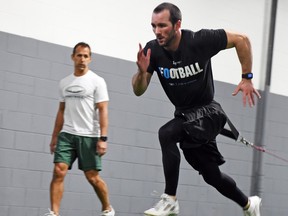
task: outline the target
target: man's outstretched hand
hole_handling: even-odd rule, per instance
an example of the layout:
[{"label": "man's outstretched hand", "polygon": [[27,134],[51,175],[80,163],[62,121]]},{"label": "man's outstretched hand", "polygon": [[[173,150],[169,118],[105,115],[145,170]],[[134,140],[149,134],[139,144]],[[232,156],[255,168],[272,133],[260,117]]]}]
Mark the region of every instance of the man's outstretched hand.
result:
[{"label": "man's outstretched hand", "polygon": [[242,91],[242,99],[244,107],[246,106],[247,101],[248,99],[249,106],[252,107],[255,105],[255,94],[260,100],[261,96],[260,93],[255,89],[251,80],[246,79],[242,79],[241,81],[236,88],[232,94],[234,96],[235,96],[240,92],[238,91]]}]

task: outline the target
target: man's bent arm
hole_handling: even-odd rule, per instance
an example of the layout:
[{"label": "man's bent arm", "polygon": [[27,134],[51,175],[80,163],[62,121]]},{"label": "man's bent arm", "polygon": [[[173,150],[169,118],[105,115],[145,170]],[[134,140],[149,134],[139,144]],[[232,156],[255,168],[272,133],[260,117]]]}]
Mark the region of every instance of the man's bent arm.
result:
[{"label": "man's bent arm", "polygon": [[[246,35],[237,33],[227,32],[226,30],[227,38],[227,47],[225,48],[230,48],[235,47],[241,66],[242,70],[242,74],[248,73],[252,72],[252,51],[251,44],[249,39]],[[237,95],[239,91],[242,91],[242,101],[244,106],[246,106],[246,102],[248,101],[248,102],[251,107],[255,105],[254,93],[258,98],[262,98],[261,97],[259,93],[254,87],[251,79],[247,79],[243,78],[242,79],[232,94],[233,96]]]},{"label": "man's bent arm", "polygon": [[153,75],[147,72],[141,72],[139,69],[138,71],[132,78],[132,83],[134,94],[137,96],[141,96],[146,90],[150,82],[152,76]]},{"label": "man's bent arm", "polygon": [[252,61],[253,61],[251,44],[249,39],[246,35],[237,33],[233,33],[228,31],[226,31],[227,37],[227,47],[225,48],[230,48],[235,47],[237,53],[242,69],[242,73],[247,73],[252,72]]}]

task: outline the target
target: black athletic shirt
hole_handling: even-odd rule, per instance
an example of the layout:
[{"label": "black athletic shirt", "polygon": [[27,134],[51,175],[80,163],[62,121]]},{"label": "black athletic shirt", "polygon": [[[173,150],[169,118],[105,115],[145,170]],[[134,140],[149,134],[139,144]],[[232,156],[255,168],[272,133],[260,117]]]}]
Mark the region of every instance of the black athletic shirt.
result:
[{"label": "black athletic shirt", "polygon": [[152,74],[156,71],[163,88],[168,97],[176,108],[186,108],[210,103],[214,97],[214,87],[211,64],[211,60],[210,59],[220,51],[226,48],[227,42],[226,32],[222,29],[214,30],[202,29],[202,30],[195,32],[188,30],[181,30],[182,32],[181,40],[177,51],[173,52],[168,51],[159,45],[156,39],[147,43],[145,47],[145,53],[149,47],[151,52],[150,64],[147,71]]}]

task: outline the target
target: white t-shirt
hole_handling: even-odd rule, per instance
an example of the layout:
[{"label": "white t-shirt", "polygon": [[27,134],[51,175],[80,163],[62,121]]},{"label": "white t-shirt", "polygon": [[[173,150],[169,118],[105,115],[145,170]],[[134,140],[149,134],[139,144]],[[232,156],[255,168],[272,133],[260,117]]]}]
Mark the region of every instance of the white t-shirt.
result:
[{"label": "white t-shirt", "polygon": [[93,72],[89,70],[85,75],[81,76],[76,76],[73,74],[70,75],[61,80],[59,85],[60,95],[60,101],[65,102],[64,121],[62,131],[65,132],[81,136],[96,137],[100,137],[100,131],[98,111],[95,105],[97,103],[105,101],[109,101],[109,98],[106,83],[104,79]]}]

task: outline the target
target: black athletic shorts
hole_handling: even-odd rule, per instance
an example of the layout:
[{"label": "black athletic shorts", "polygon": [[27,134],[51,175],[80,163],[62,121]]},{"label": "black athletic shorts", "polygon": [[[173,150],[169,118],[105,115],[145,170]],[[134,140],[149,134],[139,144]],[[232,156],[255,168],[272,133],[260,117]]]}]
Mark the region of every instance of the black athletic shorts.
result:
[{"label": "black athletic shorts", "polygon": [[184,135],[183,139],[180,143],[180,147],[183,151],[185,157],[188,163],[195,169],[201,172],[201,167],[206,165],[208,163],[215,163],[221,166],[225,161],[218,149],[216,141],[216,137],[222,130],[227,121],[227,117],[220,104],[213,100],[210,104],[204,106],[200,106],[187,109],[176,109],[175,113],[175,117],[183,118],[183,127]]}]

